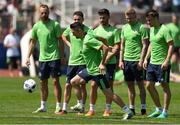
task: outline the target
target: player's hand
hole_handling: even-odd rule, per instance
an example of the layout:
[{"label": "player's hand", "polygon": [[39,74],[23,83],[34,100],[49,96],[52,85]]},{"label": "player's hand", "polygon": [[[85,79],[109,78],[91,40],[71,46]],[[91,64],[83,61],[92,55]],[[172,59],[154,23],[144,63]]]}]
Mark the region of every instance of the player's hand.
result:
[{"label": "player's hand", "polygon": [[168,67],[168,61],[164,61],[164,62],[161,66],[162,71],[163,70],[166,70]]},{"label": "player's hand", "polygon": [[141,70],[143,67],[143,61],[139,61],[137,67],[138,70]]},{"label": "player's hand", "polygon": [[147,69],[148,61],[145,59],[143,63],[143,67],[146,71]]},{"label": "player's hand", "polygon": [[120,61],[119,63],[119,67],[120,69],[124,69],[124,62]]},{"label": "player's hand", "polygon": [[105,65],[101,64],[99,66],[100,73],[104,75],[106,74],[105,67]]},{"label": "player's hand", "polygon": [[30,58],[27,58],[25,63],[28,68],[30,65]]}]

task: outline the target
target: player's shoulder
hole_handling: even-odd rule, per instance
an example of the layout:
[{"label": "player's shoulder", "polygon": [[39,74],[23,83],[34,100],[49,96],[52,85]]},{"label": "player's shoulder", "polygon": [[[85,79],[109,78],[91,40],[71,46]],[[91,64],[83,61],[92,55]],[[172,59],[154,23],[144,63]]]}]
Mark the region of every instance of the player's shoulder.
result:
[{"label": "player's shoulder", "polygon": [[37,21],[33,26],[33,31],[39,29],[40,27],[41,29],[43,25],[44,25],[41,20]]},{"label": "player's shoulder", "polygon": [[96,37],[96,36],[95,32],[91,29],[90,28],[86,34],[86,35],[84,39],[85,40],[89,41],[89,40],[97,38]]},{"label": "player's shoulder", "polygon": [[109,28],[110,31],[114,32],[118,31],[118,28],[114,26],[110,25]]},{"label": "player's shoulder", "polygon": [[41,21],[37,21],[33,26],[34,27],[38,27],[42,22]]},{"label": "player's shoulder", "polygon": [[49,23],[55,26],[55,27],[60,25],[59,22],[51,19],[50,20],[51,23]]},{"label": "player's shoulder", "polygon": [[51,20],[56,24],[54,25],[60,25],[58,21]]},{"label": "player's shoulder", "polygon": [[168,27],[172,25],[172,24],[173,23],[171,23],[164,24]]},{"label": "player's shoulder", "polygon": [[165,33],[166,32],[170,30],[169,29],[167,25],[163,24],[162,23],[161,27]]},{"label": "player's shoulder", "polygon": [[66,31],[70,31],[71,29],[69,25],[65,30]]},{"label": "player's shoulder", "polygon": [[138,24],[140,29],[143,30],[141,29],[146,29],[147,30],[148,29],[146,25],[140,22]]},{"label": "player's shoulder", "polygon": [[88,26],[86,25],[84,25],[84,28],[83,28],[85,32],[87,32],[92,29]]},{"label": "player's shoulder", "polygon": [[130,25],[127,23],[123,25],[122,28],[123,29],[125,29]]},{"label": "player's shoulder", "polygon": [[92,29],[95,31],[96,31],[100,29],[101,29],[101,25],[98,25]]}]

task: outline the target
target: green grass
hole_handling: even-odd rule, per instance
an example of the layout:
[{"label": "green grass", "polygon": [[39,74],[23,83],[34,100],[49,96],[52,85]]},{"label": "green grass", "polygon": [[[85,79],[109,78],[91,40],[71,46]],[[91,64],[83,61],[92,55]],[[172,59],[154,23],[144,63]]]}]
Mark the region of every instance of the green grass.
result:
[{"label": "green grass", "polygon": [[[173,124],[177,123],[180,124],[180,101],[179,92],[180,84],[171,83],[171,87],[172,93],[172,98],[169,110],[169,117],[166,119],[150,119],[144,116],[140,115],[139,91],[136,86],[137,93],[136,102],[136,115],[133,119],[126,121],[121,120],[123,113],[119,107],[114,103],[113,103],[112,107],[113,115],[107,118],[102,117],[103,112],[105,105],[105,100],[104,96],[100,90],[98,92],[98,98],[96,106],[96,114],[94,117],[88,118],[84,116],[77,116],[76,113],[71,112],[70,109],[68,114],[64,116],[59,116],[54,114],[55,104],[55,99],[53,94],[53,90],[51,81],[49,81],[49,87],[48,110],[46,113],[32,114],[31,112],[40,106],[40,102],[39,83],[37,89],[34,93],[31,94],[24,91],[23,88],[23,81],[28,78],[0,78],[0,124]],[[122,97],[127,104],[128,99],[127,98],[127,87],[124,83],[123,85],[119,85],[114,87],[116,93]],[[147,109],[148,113],[154,110],[154,106],[150,97],[149,93],[147,93]],[[70,101],[69,106],[76,104],[76,98],[72,91],[72,97]],[[64,91],[65,77],[61,77],[61,84]],[[161,101],[162,103],[163,96],[161,87],[157,87],[161,97]],[[86,106],[86,112],[89,108],[89,97],[88,95]],[[90,85],[89,83],[87,86],[88,93],[89,93]],[[36,78],[36,82],[38,83],[38,79]]]}]

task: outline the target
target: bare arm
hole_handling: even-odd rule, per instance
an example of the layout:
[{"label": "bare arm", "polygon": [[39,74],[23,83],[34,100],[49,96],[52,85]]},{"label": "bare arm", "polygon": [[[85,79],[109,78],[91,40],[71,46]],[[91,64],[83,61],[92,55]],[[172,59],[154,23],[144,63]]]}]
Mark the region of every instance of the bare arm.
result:
[{"label": "bare arm", "polygon": [[70,43],[66,36],[62,35],[62,39],[65,44],[69,47],[72,45]]},{"label": "bare arm", "polygon": [[161,67],[163,69],[167,69],[170,59],[172,55],[173,49],[173,41],[169,41],[168,44],[168,52],[165,60]]},{"label": "bare arm", "polygon": [[112,48],[109,47],[108,55],[107,56],[106,61],[107,63],[109,59],[110,60],[114,55],[116,55],[120,47],[119,43],[115,44]]},{"label": "bare arm", "polygon": [[172,55],[173,49],[173,41],[169,41],[171,42],[168,42],[168,54],[165,61],[168,61],[169,62]]},{"label": "bare arm", "polygon": [[125,43],[124,39],[121,39],[121,41],[120,48],[121,46],[120,52],[120,56],[119,61],[122,62],[123,62],[124,56],[124,51]]},{"label": "bare arm", "polygon": [[[100,48],[100,50],[104,51],[103,52],[103,56],[101,62],[99,66],[99,69],[101,74],[105,74],[106,72],[105,73],[105,68],[106,60],[108,52],[109,49],[107,45],[103,44]],[[101,39],[99,40],[103,42],[103,43],[107,43],[106,39]]]},{"label": "bare arm", "polygon": [[31,65],[30,64],[30,57],[32,54],[36,44],[36,41],[34,39],[30,39],[29,47],[28,52],[27,58],[25,63],[26,63],[27,66]]},{"label": "bare arm", "polygon": [[149,43],[148,39],[144,39],[143,41],[142,39],[142,44],[143,46],[141,52],[141,56],[139,61],[138,66],[139,69],[143,68],[143,64],[146,54],[148,47]]},{"label": "bare arm", "polygon": [[99,39],[104,45],[108,46],[107,41],[106,39],[102,37],[98,37],[98,41]]},{"label": "bare arm", "polygon": [[64,45],[63,41],[61,37],[59,37],[59,41],[60,53],[61,54],[60,57],[62,63],[65,64],[64,51]]},{"label": "bare arm", "polygon": [[149,44],[148,50],[143,63],[143,68],[146,69],[147,69],[148,59],[150,58],[151,52],[151,44]]},{"label": "bare arm", "polygon": [[101,64],[105,65],[108,52],[109,49],[107,44],[107,40],[101,37],[97,38],[104,44],[100,47],[101,48],[99,49],[103,51],[103,55],[102,59]]},{"label": "bare arm", "polygon": [[120,69],[124,69],[124,61],[123,63],[124,55],[124,51],[125,43],[124,39],[121,39],[120,50],[120,52],[119,57],[120,55],[119,60],[119,67]]},{"label": "bare arm", "polygon": [[144,39],[142,42],[143,46],[141,53],[140,61],[142,61],[143,62],[145,58],[148,48],[149,44],[149,40],[148,39]]},{"label": "bare arm", "polygon": [[105,65],[108,52],[108,46],[104,45],[102,45],[101,48],[103,52],[103,55],[101,63],[103,65]]}]

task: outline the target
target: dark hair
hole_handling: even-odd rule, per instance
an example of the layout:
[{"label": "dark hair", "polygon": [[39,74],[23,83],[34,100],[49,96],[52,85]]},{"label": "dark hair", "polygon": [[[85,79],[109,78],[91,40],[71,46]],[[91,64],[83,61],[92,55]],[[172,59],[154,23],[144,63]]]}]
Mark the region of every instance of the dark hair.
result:
[{"label": "dark hair", "polygon": [[49,10],[49,9],[48,5],[44,4],[42,4],[41,3],[40,8],[45,8]]},{"label": "dark hair", "polygon": [[84,25],[79,22],[75,22],[71,24],[70,23],[70,28],[74,30],[80,29],[83,30],[84,26]]},{"label": "dark hair", "polygon": [[102,8],[104,9],[100,9],[98,12],[99,15],[102,15],[106,14],[106,15],[110,16],[110,13],[108,9]]},{"label": "dark hair", "polygon": [[73,14],[73,16],[76,15],[81,17],[84,18],[83,12],[81,11],[75,11]]},{"label": "dark hair", "polygon": [[159,18],[159,13],[155,10],[150,10],[146,12],[145,16],[148,17],[150,16]]}]

